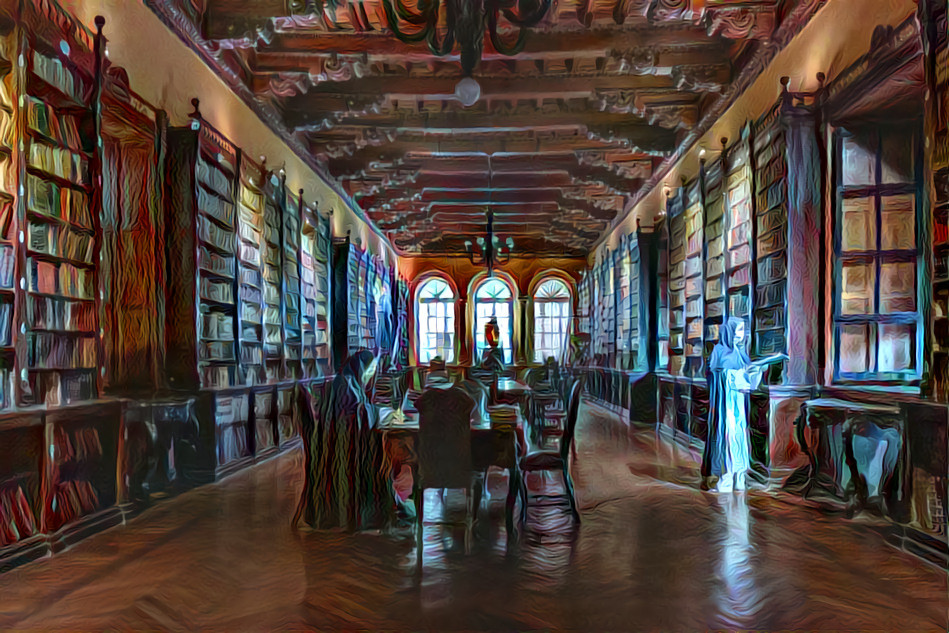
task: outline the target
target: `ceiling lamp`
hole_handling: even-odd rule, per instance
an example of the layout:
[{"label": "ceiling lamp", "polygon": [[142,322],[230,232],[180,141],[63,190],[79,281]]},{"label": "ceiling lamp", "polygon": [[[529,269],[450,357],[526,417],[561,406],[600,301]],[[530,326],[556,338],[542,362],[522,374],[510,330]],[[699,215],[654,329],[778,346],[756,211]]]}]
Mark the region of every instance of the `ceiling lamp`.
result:
[{"label": "ceiling lamp", "polygon": [[510,236],[503,241],[498,237],[494,235],[493,226],[493,210],[488,209],[486,213],[487,221],[485,238],[480,237],[476,238],[477,249],[469,239],[465,241],[466,252],[472,265],[485,265],[490,277],[493,273],[493,269],[496,264],[504,264],[508,262],[513,248],[513,240]]},{"label": "ceiling lamp", "polygon": [[[383,0],[383,6],[389,27],[399,40],[409,43],[426,41],[432,53],[437,56],[445,56],[452,52],[456,41],[459,47],[463,76],[470,77],[483,52],[485,28],[487,29],[492,45],[497,52],[504,55],[515,55],[523,49],[528,28],[535,26],[548,12],[552,0]],[[511,42],[503,41],[498,32],[499,19],[502,15],[507,22],[519,29],[516,38]],[[443,12],[445,16],[445,28],[440,32],[439,28],[440,16]],[[407,1],[414,2],[414,10],[406,6]]]}]

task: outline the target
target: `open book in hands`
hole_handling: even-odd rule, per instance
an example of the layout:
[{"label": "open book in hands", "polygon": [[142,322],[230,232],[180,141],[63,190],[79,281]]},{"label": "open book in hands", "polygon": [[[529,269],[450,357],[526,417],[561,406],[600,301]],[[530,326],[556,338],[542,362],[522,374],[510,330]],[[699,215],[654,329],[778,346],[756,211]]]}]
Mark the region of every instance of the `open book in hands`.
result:
[{"label": "open book in hands", "polygon": [[748,369],[757,370],[762,370],[779,361],[788,359],[787,354],[780,353],[751,361],[748,365]]}]

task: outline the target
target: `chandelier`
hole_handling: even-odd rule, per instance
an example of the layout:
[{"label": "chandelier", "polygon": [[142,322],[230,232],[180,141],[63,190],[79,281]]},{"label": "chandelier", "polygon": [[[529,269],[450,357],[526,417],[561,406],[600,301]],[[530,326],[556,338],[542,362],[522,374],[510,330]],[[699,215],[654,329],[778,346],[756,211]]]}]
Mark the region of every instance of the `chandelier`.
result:
[{"label": "chandelier", "polygon": [[465,240],[466,252],[472,265],[485,265],[490,277],[493,273],[493,269],[496,264],[504,264],[508,262],[513,248],[513,240],[510,236],[503,241],[498,237],[494,235],[493,224],[493,210],[489,209],[485,212],[487,220],[485,237],[478,237],[476,241],[477,249],[470,240]]},{"label": "chandelier", "polygon": [[[405,0],[382,0],[388,26],[398,39],[407,43],[426,41],[432,53],[437,56],[445,56],[452,52],[456,41],[459,47],[462,70],[465,78],[469,78],[482,56],[486,28],[494,50],[501,54],[510,56],[519,53],[524,47],[527,30],[543,19],[550,7],[551,0],[414,0],[414,10],[405,6]],[[502,18],[519,30],[513,41],[505,41],[498,32],[499,20]],[[445,28],[440,34],[439,23],[442,12],[446,18]]]}]

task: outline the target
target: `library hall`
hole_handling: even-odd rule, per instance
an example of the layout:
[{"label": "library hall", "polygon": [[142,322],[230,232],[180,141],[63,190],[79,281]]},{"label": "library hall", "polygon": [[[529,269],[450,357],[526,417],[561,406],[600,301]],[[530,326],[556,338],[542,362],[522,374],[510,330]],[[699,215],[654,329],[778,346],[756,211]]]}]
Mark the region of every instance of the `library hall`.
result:
[{"label": "library hall", "polygon": [[569,632],[842,631],[946,632],[949,626],[949,8],[948,0],[0,0],[0,631],[565,631]]}]

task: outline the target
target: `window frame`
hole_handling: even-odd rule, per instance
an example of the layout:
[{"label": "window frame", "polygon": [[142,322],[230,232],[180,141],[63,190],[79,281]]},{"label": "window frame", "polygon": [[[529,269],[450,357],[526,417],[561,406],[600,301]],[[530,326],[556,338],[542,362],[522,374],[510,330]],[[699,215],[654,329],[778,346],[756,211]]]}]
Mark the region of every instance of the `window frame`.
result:
[{"label": "window frame", "polygon": [[[455,361],[457,337],[457,328],[456,307],[458,299],[458,294],[449,279],[439,275],[434,275],[426,278],[419,283],[414,292],[415,350],[419,364],[427,364],[433,358],[439,355],[437,347],[433,349],[433,355],[423,361],[423,347],[424,343],[421,330],[422,318],[421,304],[431,305],[440,304],[445,304],[445,316],[439,317],[436,313],[435,320],[442,318],[441,325],[444,333],[450,337],[448,347],[449,354],[443,354],[444,361],[449,364]],[[450,293],[450,300],[423,298],[422,294],[431,283],[441,283],[445,285]],[[447,327],[450,322],[451,328]]]},{"label": "window frame", "polygon": [[[923,287],[926,274],[924,248],[928,233],[924,226],[925,213],[920,212],[924,201],[922,186],[922,126],[918,119],[899,125],[860,123],[850,126],[839,125],[832,129],[833,173],[832,259],[831,336],[833,357],[832,376],[834,384],[862,386],[917,386],[921,383],[924,361],[925,320],[926,308]],[[881,290],[880,275],[883,263],[911,262],[915,264],[914,293],[915,311],[880,313]],[[883,249],[882,198],[900,195],[912,195],[914,204],[914,249]],[[874,203],[875,249],[843,252],[843,202],[852,199],[870,199]],[[872,263],[873,287],[871,313],[842,315],[843,289],[843,271],[846,263],[862,262]],[[911,367],[905,370],[879,371],[880,325],[909,325],[915,327],[910,350]],[[843,149],[845,140],[856,136],[874,140],[874,182],[870,184],[844,184]],[[914,143],[911,152],[913,173],[905,182],[883,183],[884,138],[891,135],[902,135]],[[842,330],[849,325],[863,325],[867,327],[867,372],[841,372],[841,348]]]},{"label": "window frame", "polygon": [[[551,304],[566,305],[565,313],[555,316],[546,316],[542,318],[555,319],[561,323],[560,333],[562,337],[559,354],[551,354],[562,363],[569,344],[570,329],[573,317],[572,313],[573,295],[570,285],[557,276],[549,275],[543,277],[538,280],[531,296],[533,311],[532,336],[533,346],[533,363],[542,365],[546,360],[547,355],[538,360],[538,333],[537,324],[539,319],[537,308],[538,304]],[[538,300],[538,295],[542,288],[549,283],[559,284],[566,295],[552,299],[544,299]]]},{"label": "window frame", "polygon": [[[474,282],[471,293],[472,303],[472,321],[473,349],[474,353],[472,361],[475,365],[479,363],[483,352],[487,347],[486,342],[483,348],[479,343],[479,331],[482,341],[484,337],[484,324],[479,322],[478,308],[481,303],[494,304],[501,304],[506,303],[508,307],[508,313],[509,327],[505,328],[500,322],[499,326],[501,339],[500,344],[506,365],[513,364],[514,352],[514,329],[516,321],[515,304],[515,293],[513,285],[501,276],[486,276]],[[502,302],[492,299],[480,299],[479,295],[483,288],[493,281],[503,284],[508,293],[508,298]],[[496,310],[492,310],[492,314],[496,314]],[[507,342],[508,346],[503,345]]]}]

